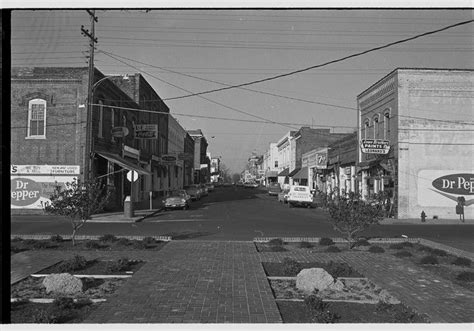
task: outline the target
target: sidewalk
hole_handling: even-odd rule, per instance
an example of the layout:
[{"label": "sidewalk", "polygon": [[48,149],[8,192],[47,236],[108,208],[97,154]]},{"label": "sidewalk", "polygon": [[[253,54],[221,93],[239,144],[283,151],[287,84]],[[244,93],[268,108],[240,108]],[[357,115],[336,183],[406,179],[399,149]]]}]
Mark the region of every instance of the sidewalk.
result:
[{"label": "sidewalk", "polygon": [[149,208],[149,203],[144,202],[137,204],[135,204],[134,217],[126,217],[123,211],[107,213],[103,213],[92,215],[90,220],[87,222],[96,223],[132,223],[139,222],[146,218],[155,214],[161,211],[163,207],[162,198],[152,200],[152,209]]},{"label": "sidewalk", "polygon": [[421,218],[415,219],[399,219],[389,218],[385,218],[379,223],[382,224],[405,225],[407,224],[426,225],[474,225],[474,219],[465,219],[463,223],[460,219],[429,219],[427,218],[425,222],[421,222]]}]

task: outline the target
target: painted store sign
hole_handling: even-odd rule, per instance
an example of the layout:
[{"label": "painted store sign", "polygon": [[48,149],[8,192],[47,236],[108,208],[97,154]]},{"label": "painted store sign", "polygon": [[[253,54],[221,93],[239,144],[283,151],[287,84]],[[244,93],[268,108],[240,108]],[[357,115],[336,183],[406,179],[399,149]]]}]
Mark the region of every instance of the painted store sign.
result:
[{"label": "painted store sign", "polygon": [[421,170],[418,175],[418,201],[421,206],[452,207],[456,205],[459,197],[465,197],[465,207],[474,204],[474,199],[468,197],[474,195],[474,172],[463,170],[458,171],[428,170]]},{"label": "painted store sign", "polygon": [[46,202],[50,202],[49,198],[58,187],[64,187],[66,182],[72,182],[80,173],[80,166],[68,165],[11,165],[11,209],[43,209],[42,205]]},{"label": "painted store sign", "polygon": [[363,139],[360,144],[360,146],[362,153],[373,154],[388,154],[390,149],[390,144],[388,140],[372,139]]}]

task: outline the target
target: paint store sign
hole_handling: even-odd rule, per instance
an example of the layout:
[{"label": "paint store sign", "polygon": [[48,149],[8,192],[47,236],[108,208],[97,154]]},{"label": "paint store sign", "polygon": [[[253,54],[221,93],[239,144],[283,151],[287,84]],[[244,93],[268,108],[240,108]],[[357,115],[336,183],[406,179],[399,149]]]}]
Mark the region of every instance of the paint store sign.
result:
[{"label": "paint store sign", "polygon": [[474,174],[469,174],[466,173],[462,174],[455,174],[443,176],[436,179],[432,182],[432,186],[440,191],[447,193],[462,195],[474,195]]},{"label": "paint store sign", "polygon": [[38,183],[30,179],[24,178],[16,178],[11,180],[11,204],[18,206],[25,206],[30,205],[38,201],[41,195],[42,190],[42,186]]}]

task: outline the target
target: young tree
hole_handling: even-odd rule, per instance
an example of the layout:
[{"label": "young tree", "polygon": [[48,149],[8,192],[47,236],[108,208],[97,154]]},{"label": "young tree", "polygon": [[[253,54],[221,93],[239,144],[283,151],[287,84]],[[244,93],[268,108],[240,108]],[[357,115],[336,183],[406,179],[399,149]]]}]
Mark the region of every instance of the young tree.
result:
[{"label": "young tree", "polygon": [[50,197],[51,203],[48,203],[43,206],[44,211],[50,214],[69,217],[72,227],[72,245],[75,246],[75,236],[78,230],[83,227],[90,216],[98,212],[102,211],[111,198],[111,192],[104,184],[97,180],[80,182],[75,180],[66,184],[64,189],[59,189]]},{"label": "young tree", "polygon": [[343,238],[347,240],[349,249],[353,248],[356,242],[356,234],[366,229],[373,224],[378,224],[383,218],[383,209],[378,205],[372,205],[361,200],[359,196],[351,192],[348,197],[340,197],[335,201],[329,202],[329,213],[334,225],[334,229],[342,234]]}]

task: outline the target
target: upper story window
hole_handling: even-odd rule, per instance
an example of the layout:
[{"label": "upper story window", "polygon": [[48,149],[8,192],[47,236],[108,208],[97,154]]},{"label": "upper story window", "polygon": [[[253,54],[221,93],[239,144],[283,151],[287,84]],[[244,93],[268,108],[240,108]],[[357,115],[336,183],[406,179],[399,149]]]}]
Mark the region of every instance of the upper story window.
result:
[{"label": "upper story window", "polygon": [[387,110],[384,114],[384,139],[389,139],[390,137],[390,112],[388,111]]},{"label": "upper story window", "polygon": [[373,138],[376,139],[380,138],[379,137],[379,118],[377,114],[373,119],[374,126],[373,130],[374,134]]},{"label": "upper story window", "polygon": [[46,139],[46,100],[40,99],[34,99],[29,101],[28,106],[28,119],[27,134],[27,138],[38,139]]},{"label": "upper story window", "polygon": [[274,167],[277,168],[278,168],[278,161],[275,161],[275,163]]},{"label": "upper story window", "polygon": [[103,138],[103,104],[102,100],[99,100],[99,115],[98,132],[98,136],[99,138]]},{"label": "upper story window", "polygon": [[368,132],[370,123],[368,119],[364,122],[364,126],[362,136],[363,139],[367,139],[368,137]]}]

